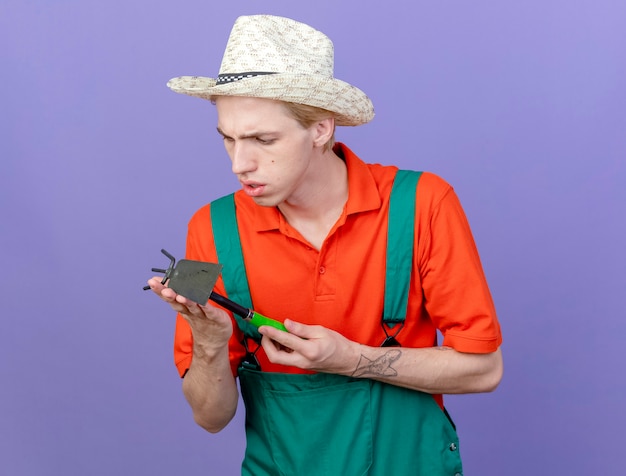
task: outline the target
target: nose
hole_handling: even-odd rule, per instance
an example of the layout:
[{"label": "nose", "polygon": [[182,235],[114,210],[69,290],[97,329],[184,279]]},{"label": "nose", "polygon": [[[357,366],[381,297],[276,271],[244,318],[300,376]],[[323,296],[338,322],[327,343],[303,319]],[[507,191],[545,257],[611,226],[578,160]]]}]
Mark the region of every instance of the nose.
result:
[{"label": "nose", "polygon": [[237,139],[232,145],[229,152],[232,166],[231,168],[233,173],[237,175],[241,175],[256,170],[256,160],[250,147],[246,146],[245,140],[241,141]]}]

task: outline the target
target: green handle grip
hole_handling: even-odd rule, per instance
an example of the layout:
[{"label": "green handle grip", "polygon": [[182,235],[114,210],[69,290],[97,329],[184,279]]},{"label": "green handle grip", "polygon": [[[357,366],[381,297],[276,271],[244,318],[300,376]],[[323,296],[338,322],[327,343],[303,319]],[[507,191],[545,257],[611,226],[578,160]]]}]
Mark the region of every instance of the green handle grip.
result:
[{"label": "green handle grip", "polygon": [[262,315],[254,311],[253,310],[252,316],[249,320],[249,322],[258,328],[263,325],[271,326],[282,331],[288,332],[285,326],[280,322]]}]

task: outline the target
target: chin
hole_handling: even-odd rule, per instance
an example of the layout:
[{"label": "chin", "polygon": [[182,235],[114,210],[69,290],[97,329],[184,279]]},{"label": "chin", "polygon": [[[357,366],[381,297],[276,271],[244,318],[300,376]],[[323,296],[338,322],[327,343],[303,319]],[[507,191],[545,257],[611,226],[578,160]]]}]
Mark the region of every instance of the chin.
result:
[{"label": "chin", "polygon": [[274,199],[272,199],[268,197],[252,197],[253,201],[258,205],[264,207],[274,207],[281,203]]}]

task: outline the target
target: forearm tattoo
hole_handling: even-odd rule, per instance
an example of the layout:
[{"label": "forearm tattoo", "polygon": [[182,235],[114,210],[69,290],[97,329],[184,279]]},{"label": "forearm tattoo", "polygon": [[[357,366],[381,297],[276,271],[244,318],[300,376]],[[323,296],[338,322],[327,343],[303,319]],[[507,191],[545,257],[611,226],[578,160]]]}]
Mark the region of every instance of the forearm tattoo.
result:
[{"label": "forearm tattoo", "polygon": [[379,376],[392,377],[397,376],[397,370],[392,367],[392,364],[400,358],[402,354],[402,351],[398,349],[393,349],[388,351],[383,355],[374,360],[369,359],[363,355],[361,355],[356,368],[352,375],[354,377],[381,377]]}]

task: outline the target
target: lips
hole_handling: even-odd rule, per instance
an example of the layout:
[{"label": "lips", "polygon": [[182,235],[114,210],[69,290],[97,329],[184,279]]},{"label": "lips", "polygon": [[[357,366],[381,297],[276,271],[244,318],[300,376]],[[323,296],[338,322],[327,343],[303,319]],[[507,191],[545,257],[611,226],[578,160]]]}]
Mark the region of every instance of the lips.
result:
[{"label": "lips", "polygon": [[258,183],[248,181],[242,182],[241,183],[244,191],[247,195],[253,197],[257,197],[261,195],[264,191],[266,185]]}]

